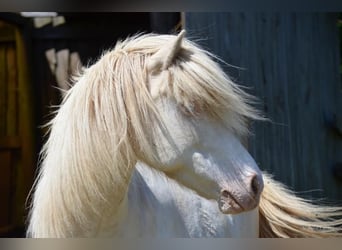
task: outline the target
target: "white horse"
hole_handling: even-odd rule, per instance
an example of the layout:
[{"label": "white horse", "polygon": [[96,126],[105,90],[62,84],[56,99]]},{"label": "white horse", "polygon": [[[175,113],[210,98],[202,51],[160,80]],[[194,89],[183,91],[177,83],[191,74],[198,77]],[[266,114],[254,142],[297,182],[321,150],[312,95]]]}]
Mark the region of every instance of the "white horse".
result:
[{"label": "white horse", "polygon": [[341,209],[315,206],[295,196],[262,172],[239,140],[249,132],[245,122],[249,119],[262,119],[250,105],[252,98],[235,85],[212,58],[213,56],[185,38],[183,30],[178,36],[152,34],[133,37],[118,43],[113,50],[106,53],[77,79],[76,83],[66,94],[62,104],[50,125],[50,135],[42,153],[41,168],[35,186],[27,234],[31,237],[142,237],[146,236],[163,237],[243,237],[340,236],[341,219],[327,220],[341,214]]}]

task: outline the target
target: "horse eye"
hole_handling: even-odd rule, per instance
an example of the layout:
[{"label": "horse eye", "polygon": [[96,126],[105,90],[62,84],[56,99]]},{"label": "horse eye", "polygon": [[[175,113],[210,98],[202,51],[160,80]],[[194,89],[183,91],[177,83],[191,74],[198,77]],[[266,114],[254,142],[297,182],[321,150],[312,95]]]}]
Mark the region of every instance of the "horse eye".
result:
[{"label": "horse eye", "polygon": [[188,109],[190,108],[185,106],[186,105],[180,104],[179,107],[180,112],[185,115],[188,116],[192,116],[193,114],[192,110]]},{"label": "horse eye", "polygon": [[181,112],[183,114],[189,117],[195,117],[199,115],[200,114],[200,110],[199,105],[192,103],[189,105],[179,104],[179,109]]}]

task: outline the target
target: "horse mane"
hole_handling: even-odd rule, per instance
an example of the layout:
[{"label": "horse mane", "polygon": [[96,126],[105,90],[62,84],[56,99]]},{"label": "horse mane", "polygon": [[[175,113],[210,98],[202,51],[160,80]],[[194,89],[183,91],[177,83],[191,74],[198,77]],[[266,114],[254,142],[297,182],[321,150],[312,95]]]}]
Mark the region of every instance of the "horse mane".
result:
[{"label": "horse mane", "polygon": [[[159,88],[159,96],[166,96],[173,100],[187,115],[195,116],[201,114],[203,114],[222,121],[239,136],[248,133],[248,127],[245,122],[250,119],[256,120],[263,119],[258,110],[252,107],[256,99],[241,89],[238,85],[233,82],[216,61],[221,60],[208,51],[204,50],[194,43],[187,39],[183,39],[181,47],[178,51],[172,63],[162,75]],[[119,41],[113,51],[125,51],[124,53],[142,54],[145,58],[145,63],[154,54],[158,51],[170,40],[175,37],[172,35],[162,35],[149,34],[140,36],[134,36],[123,41]],[[151,89],[148,83],[148,89]],[[230,115],[226,116],[227,112]]]},{"label": "horse mane", "polygon": [[342,207],[326,206],[317,205],[310,201],[297,196],[282,184],[272,179],[270,175],[264,172],[264,189],[260,200],[259,209],[260,220],[259,225],[259,233],[261,238],[315,238],[338,237],[342,237]]},{"label": "horse mane", "polygon": [[[114,49],[104,53],[96,63],[89,67],[76,79],[73,87],[65,93],[62,103],[54,118],[49,123],[49,137],[41,152],[40,170],[34,186],[27,235],[35,237],[48,237],[93,236],[111,218],[113,224],[117,223],[118,212],[127,190],[132,171],[139,156],[143,156],[147,161],[154,157],[154,149],[150,134],[153,121],[161,122],[150,91],[149,80],[151,75],[146,66],[148,59],[174,36],[149,34],[136,36],[118,42]],[[249,104],[253,99],[231,81],[215,61],[212,55],[188,40],[184,40],[181,48],[173,62],[163,74],[159,94],[168,96],[188,115],[196,115],[200,112],[215,118],[223,119],[226,125],[240,135],[247,132],[246,119],[260,119],[259,115]]]}]

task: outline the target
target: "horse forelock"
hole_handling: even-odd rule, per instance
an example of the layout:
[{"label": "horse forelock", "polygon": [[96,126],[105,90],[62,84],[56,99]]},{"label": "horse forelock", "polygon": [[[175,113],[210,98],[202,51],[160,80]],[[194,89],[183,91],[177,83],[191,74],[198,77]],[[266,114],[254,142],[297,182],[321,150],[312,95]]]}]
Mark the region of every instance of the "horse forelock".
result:
[{"label": "horse forelock", "polygon": [[[150,80],[152,73],[147,70],[146,63],[151,56],[159,51],[168,40],[175,37],[171,35],[153,35],[149,34],[131,37],[123,41],[118,42],[114,49],[104,54],[99,61],[85,71],[73,89],[66,96],[67,101],[72,94],[79,102],[83,102],[83,113],[74,105],[76,120],[83,120],[77,116],[85,116],[82,125],[87,124],[89,131],[103,131],[119,138],[112,140],[112,143],[123,145],[127,152],[130,148],[149,150],[148,154],[152,152],[148,132],[152,125],[151,120],[160,118],[151,93]],[[260,119],[258,112],[248,104],[254,100],[234,83],[214,60],[212,55],[195,44],[185,39],[182,46],[171,65],[161,73],[161,81],[158,87],[158,93],[160,97],[167,97],[175,101],[182,112],[187,115],[194,116],[204,114],[216,119],[223,120],[236,134],[245,134],[248,130],[246,124],[247,119]]]},{"label": "horse forelock", "polygon": [[[145,74],[140,74],[143,78],[139,77],[136,83],[145,85],[147,90],[151,90],[149,79],[159,77],[160,81],[157,87],[157,96],[165,96],[176,101],[180,110],[185,111],[185,114],[194,116],[203,114],[225,122],[228,127],[238,134],[245,134],[248,130],[246,124],[247,119],[263,119],[258,111],[253,108],[251,104],[255,104],[256,99],[241,89],[238,85],[233,82],[216,61],[217,59],[213,54],[201,48],[196,44],[184,38],[181,47],[174,56],[173,60],[167,67],[156,74],[153,70],[147,72],[146,65],[149,59],[152,56],[161,51],[167,42],[176,37],[171,35],[154,35],[149,34],[130,38],[124,41],[119,42],[115,48],[111,53],[122,53],[128,57],[132,56],[133,58],[138,54],[142,59],[142,64],[140,69],[132,69],[139,72],[143,71]],[[144,96],[150,101],[150,93]],[[167,53],[164,57],[168,59]]]}]

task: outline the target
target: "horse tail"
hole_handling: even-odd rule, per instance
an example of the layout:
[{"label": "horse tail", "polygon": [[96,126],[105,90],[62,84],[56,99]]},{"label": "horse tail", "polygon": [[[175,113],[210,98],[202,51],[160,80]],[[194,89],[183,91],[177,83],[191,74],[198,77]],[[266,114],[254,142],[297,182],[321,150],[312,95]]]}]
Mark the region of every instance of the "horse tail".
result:
[{"label": "horse tail", "polygon": [[261,197],[259,208],[260,221],[259,226],[259,236],[262,238],[300,238],[313,237],[317,238],[336,237],[342,237],[342,207],[332,206],[323,206],[314,204],[313,202],[296,196],[294,192],[288,189],[282,184],[274,180],[268,175],[264,173],[264,190]]}]

